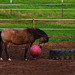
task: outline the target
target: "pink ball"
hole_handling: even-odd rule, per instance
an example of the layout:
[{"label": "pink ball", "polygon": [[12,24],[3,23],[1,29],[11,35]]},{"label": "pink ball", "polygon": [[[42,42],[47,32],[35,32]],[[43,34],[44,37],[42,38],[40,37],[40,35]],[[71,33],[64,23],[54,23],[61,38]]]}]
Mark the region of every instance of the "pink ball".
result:
[{"label": "pink ball", "polygon": [[39,56],[41,53],[41,48],[37,45],[33,45],[30,49],[30,54],[33,56]]}]

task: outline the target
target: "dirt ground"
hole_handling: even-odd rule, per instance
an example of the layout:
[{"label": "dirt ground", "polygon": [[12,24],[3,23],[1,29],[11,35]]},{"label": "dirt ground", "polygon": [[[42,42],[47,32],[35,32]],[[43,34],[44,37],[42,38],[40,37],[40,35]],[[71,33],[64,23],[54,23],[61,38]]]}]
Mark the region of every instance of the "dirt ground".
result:
[{"label": "dirt ground", "polygon": [[[8,49],[9,54],[12,59],[12,60],[11,62],[7,61],[6,56],[4,50],[3,53],[3,59],[5,59],[1,62],[0,63],[0,75],[75,75],[75,59],[71,59],[67,60],[66,59],[62,60],[58,60],[48,59],[49,55],[49,53],[50,49],[54,49],[65,48],[75,48],[75,42],[66,42],[62,43],[48,43],[43,46],[41,55],[36,58],[38,59],[34,60],[33,60],[31,55],[30,54],[28,50],[27,59],[29,60],[25,61],[23,58],[24,54],[25,45],[12,45],[11,43],[9,50]],[[35,44],[37,44],[36,42]]]}]

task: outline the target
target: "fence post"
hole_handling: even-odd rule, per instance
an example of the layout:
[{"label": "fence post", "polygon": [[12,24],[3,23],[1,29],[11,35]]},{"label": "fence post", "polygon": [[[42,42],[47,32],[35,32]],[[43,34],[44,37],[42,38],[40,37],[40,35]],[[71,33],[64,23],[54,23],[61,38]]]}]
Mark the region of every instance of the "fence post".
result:
[{"label": "fence post", "polygon": [[33,18],[33,28],[35,28],[35,18]]},{"label": "fence post", "polygon": [[63,16],[63,0],[62,1],[62,18]]},{"label": "fence post", "polygon": [[12,16],[12,0],[10,0],[10,13]]}]

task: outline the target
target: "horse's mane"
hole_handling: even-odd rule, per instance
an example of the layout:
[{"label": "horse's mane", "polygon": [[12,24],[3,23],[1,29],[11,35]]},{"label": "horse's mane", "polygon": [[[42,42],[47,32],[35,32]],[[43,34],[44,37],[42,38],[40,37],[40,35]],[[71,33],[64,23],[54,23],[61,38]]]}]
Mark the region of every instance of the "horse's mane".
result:
[{"label": "horse's mane", "polygon": [[0,33],[0,44],[2,40],[1,35],[1,30]]},{"label": "horse's mane", "polygon": [[35,37],[35,33],[36,34],[40,36],[47,36],[47,34],[43,31],[41,29],[35,28],[26,28],[29,33],[34,34]]}]

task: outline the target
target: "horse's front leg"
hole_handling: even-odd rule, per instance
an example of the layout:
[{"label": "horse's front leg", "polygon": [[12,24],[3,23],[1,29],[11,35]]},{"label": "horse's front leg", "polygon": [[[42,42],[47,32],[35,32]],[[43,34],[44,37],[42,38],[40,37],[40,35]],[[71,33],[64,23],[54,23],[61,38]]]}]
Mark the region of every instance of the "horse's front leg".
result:
[{"label": "horse's front leg", "polygon": [[3,61],[2,55],[3,49],[3,44],[4,43],[0,42],[0,61]]},{"label": "horse's front leg", "polygon": [[28,48],[29,47],[25,47],[25,50],[24,59],[27,60],[27,58],[26,55],[27,57]]},{"label": "horse's front leg", "polygon": [[27,53],[31,46],[32,46],[33,42],[32,43],[28,43],[25,48],[25,50],[24,59],[27,60]]},{"label": "horse's front leg", "polygon": [[36,58],[34,55],[33,57],[34,61]]},{"label": "horse's front leg", "polygon": [[2,44],[0,44],[0,61],[3,61],[2,55],[3,47],[2,49]]},{"label": "horse's front leg", "polygon": [[5,48],[5,51],[8,61],[11,61],[11,59],[8,54],[7,50],[9,47],[10,43],[6,44],[4,44]]}]

